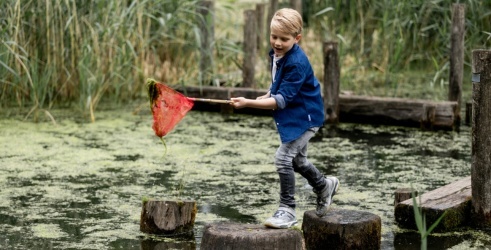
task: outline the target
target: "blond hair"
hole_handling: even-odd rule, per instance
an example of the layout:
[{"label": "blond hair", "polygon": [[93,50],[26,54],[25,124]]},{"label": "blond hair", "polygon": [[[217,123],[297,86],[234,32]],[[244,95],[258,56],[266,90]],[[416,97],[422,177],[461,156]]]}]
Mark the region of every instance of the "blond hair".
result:
[{"label": "blond hair", "polygon": [[283,8],[277,11],[276,11],[271,20],[270,29],[284,33],[291,34],[294,38],[302,32],[303,21],[301,16],[296,10],[289,8]]}]

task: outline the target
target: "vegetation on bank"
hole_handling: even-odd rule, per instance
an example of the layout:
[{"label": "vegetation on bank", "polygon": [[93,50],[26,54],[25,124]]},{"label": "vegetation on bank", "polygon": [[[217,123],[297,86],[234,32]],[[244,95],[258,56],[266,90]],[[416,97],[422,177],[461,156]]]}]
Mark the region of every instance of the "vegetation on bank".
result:
[{"label": "vegetation on bank", "polygon": [[[35,1],[5,0],[0,3],[0,107],[14,106],[27,107],[32,111],[49,109],[55,106],[72,107],[85,114],[93,114],[102,100],[118,103],[146,96],[145,80],[149,77],[171,84],[197,85],[199,76],[200,38],[199,23],[203,21],[197,13],[197,1],[188,0],[56,1]],[[446,100],[447,91],[452,0],[389,1],[373,1],[313,0],[303,2],[303,14],[306,24],[302,45],[309,55],[318,77],[322,79],[323,70],[321,48],[322,41],[335,40],[339,42],[342,69],[341,90],[361,94]],[[227,80],[224,85],[239,85],[241,80],[242,45],[244,41],[242,29],[244,9],[255,8],[255,4],[268,1],[220,0],[215,2],[215,36],[213,70],[217,78]],[[467,0],[466,5],[465,66],[464,91],[468,90],[472,49],[491,47],[491,1]],[[258,58],[258,69],[256,77],[260,87],[267,87],[269,79],[267,61],[262,51]],[[280,1],[280,7],[288,6],[289,1]]]}]

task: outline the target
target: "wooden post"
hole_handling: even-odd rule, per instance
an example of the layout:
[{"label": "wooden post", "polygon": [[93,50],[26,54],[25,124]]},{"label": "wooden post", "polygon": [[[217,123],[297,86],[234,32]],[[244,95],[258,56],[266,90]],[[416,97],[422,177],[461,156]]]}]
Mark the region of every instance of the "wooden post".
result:
[{"label": "wooden post", "polygon": [[256,4],[256,15],[257,35],[257,51],[262,52],[264,46],[265,40],[265,23],[264,21],[265,17],[266,5],[263,3],[258,3],[260,4]]},{"label": "wooden post", "polygon": [[418,196],[418,192],[409,188],[398,188],[394,193],[394,206],[397,206],[399,203],[412,198],[413,197],[412,195],[414,191],[415,196]]},{"label": "wooden post", "polygon": [[464,56],[464,46],[465,24],[465,4],[453,4],[452,20],[451,43],[450,65],[449,88],[448,101],[456,101],[458,104],[458,114],[460,118],[462,91],[463,72]]},{"label": "wooden post", "polygon": [[255,75],[255,60],[257,47],[256,42],[257,42],[256,27],[256,15],[255,10],[245,10],[244,13],[245,22],[243,44],[244,53],[243,64],[243,82],[242,87],[255,88],[255,83],[254,79]]},{"label": "wooden post", "polygon": [[202,18],[198,21],[201,36],[199,70],[200,68],[199,79],[201,85],[213,85],[213,51],[214,29],[214,1],[198,1],[197,8],[199,15]]},{"label": "wooden post", "polygon": [[270,23],[272,18],[274,14],[278,9],[278,0],[270,0],[270,5],[268,10],[267,21],[267,34],[269,35],[271,33],[270,28]]},{"label": "wooden post", "polygon": [[300,14],[301,16],[302,14],[302,0],[290,0],[290,4],[291,8],[297,10]]},{"label": "wooden post", "polygon": [[193,229],[197,210],[196,201],[173,201],[151,200],[147,200],[143,201],[140,222],[140,230],[145,233],[161,235],[169,235],[173,236],[178,235],[188,235],[193,234]]},{"label": "wooden post", "polygon": [[472,53],[472,77],[473,89],[472,96],[473,100],[472,117],[472,158],[471,165],[472,205],[472,214],[474,225],[481,227],[491,227],[491,50],[474,50]]},{"label": "wooden post", "polygon": [[339,95],[340,73],[338,54],[338,46],[337,42],[325,42],[323,47],[324,55],[324,86],[323,90],[324,94],[325,115],[325,119],[327,123],[336,124],[339,122]]}]

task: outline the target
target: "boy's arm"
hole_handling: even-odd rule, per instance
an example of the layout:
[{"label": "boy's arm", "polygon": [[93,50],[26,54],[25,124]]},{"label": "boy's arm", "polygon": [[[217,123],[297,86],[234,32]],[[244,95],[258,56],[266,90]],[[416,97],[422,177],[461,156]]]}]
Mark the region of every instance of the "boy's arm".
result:
[{"label": "boy's arm", "polygon": [[266,109],[277,109],[277,106],[275,98],[269,97],[261,99],[254,99],[256,100],[251,99],[247,99],[243,97],[239,97],[237,98],[231,98],[231,105],[235,108],[237,109],[249,107],[249,108]]},{"label": "boy's arm", "polygon": [[263,99],[267,98],[271,96],[270,93],[270,91],[269,91],[264,95],[260,96],[256,98],[256,100]]}]

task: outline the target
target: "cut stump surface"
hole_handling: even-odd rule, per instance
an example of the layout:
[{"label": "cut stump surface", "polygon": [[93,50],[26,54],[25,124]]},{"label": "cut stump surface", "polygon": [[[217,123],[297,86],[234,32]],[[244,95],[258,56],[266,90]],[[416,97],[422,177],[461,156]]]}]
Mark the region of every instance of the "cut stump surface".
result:
[{"label": "cut stump surface", "polygon": [[204,250],[215,249],[225,250],[230,249],[238,250],[242,249],[246,250],[255,249],[259,249],[296,250],[305,249],[302,234],[299,230],[291,229],[271,229],[261,225],[226,223],[207,224],[204,230],[200,249]]},{"label": "cut stump surface", "polygon": [[381,239],[381,218],[377,215],[368,212],[340,209],[331,209],[325,217],[318,217],[314,211],[306,211],[304,214],[302,227],[304,234],[306,249],[361,249],[365,250],[374,249],[380,249]]}]

